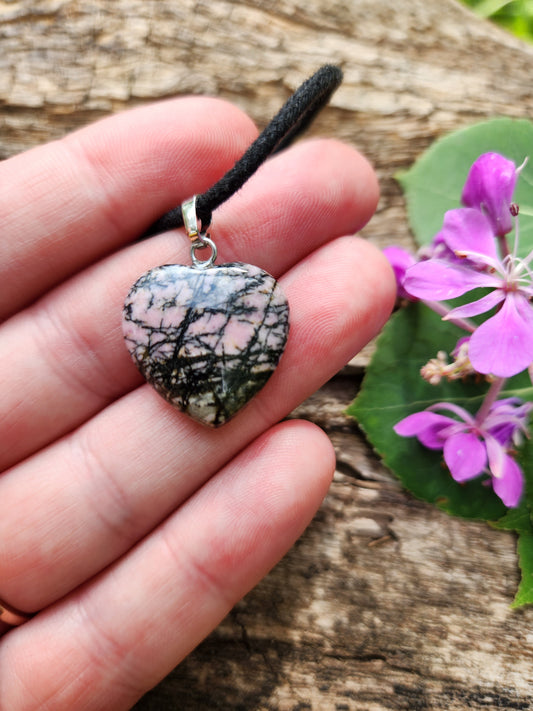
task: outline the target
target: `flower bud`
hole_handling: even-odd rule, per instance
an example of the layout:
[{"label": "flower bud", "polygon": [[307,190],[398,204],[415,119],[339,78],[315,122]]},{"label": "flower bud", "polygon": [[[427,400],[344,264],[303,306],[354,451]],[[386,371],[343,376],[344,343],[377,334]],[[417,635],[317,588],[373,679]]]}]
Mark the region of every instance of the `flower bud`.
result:
[{"label": "flower bud", "polygon": [[513,224],[510,209],[513,193],[517,179],[517,172],[515,163],[497,153],[484,153],[471,166],[462,194],[462,202],[465,206],[478,209],[484,213],[491,222],[495,235],[502,236],[512,231]]},{"label": "flower bud", "polygon": [[395,275],[397,286],[397,292],[398,298],[403,299],[415,300],[404,288],[403,283],[406,271],[411,266],[417,262],[414,256],[402,248],[395,246],[391,246],[384,249],[383,252],[391,265]]}]

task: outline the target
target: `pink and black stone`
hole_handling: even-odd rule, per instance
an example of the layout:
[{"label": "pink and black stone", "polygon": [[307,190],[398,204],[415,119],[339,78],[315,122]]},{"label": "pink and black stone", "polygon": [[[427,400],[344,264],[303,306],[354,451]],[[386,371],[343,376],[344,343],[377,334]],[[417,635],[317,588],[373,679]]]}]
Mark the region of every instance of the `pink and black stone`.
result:
[{"label": "pink and black stone", "polygon": [[170,403],[196,420],[213,427],[223,425],[264,386],[279,362],[287,340],[289,325],[289,310],[287,300],[276,280],[269,274],[255,266],[238,262],[207,267],[167,265],[154,268],[140,277],[130,290],[125,302],[123,316],[123,331],[127,347],[135,363],[148,382]]}]

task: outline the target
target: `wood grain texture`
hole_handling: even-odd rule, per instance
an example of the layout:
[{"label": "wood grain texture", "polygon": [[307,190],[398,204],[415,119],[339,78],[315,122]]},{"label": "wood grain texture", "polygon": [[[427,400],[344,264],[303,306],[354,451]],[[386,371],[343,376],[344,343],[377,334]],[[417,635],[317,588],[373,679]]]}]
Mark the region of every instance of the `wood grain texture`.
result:
[{"label": "wood grain texture", "polygon": [[[310,133],[336,136],[359,147],[376,166],[383,190],[378,213],[363,233],[378,245],[410,242],[402,197],[392,175],[406,166],[438,135],[492,115],[528,117],[533,109],[533,50],[449,0],[86,0],[0,1],[0,157],[5,157],[115,111],[167,96],[190,92],[223,96],[240,105],[263,127],[295,87],[324,62],[339,63],[345,71],[345,81]],[[533,705],[533,610],[509,610],[518,580],[514,536],[449,517],[405,494],[374,456],[343,411],[357,390],[370,348],[293,414],[315,421],[329,433],[338,453],[338,471],[329,495],[308,531],[275,570],[236,607],[216,631],[166,680],[137,704],[137,711],[232,709],[242,710],[385,711],[396,709],[530,709]]]}]

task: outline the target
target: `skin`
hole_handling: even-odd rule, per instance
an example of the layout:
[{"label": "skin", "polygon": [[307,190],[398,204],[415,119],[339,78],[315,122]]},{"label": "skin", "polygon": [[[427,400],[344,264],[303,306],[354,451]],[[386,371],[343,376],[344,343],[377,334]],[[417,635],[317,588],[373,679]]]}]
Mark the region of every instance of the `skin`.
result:
[{"label": "skin", "polygon": [[373,215],[378,197],[377,179],[367,161],[352,148],[330,140],[305,141],[268,161],[240,191],[215,213],[211,234],[219,249],[218,263],[236,260],[257,264],[279,278],[291,305],[291,336],[279,367],[259,395],[225,427],[210,431],[170,407],[143,381],[126,352],[121,333],[121,306],[131,284],[147,269],[165,263],[190,263],[188,239],[177,230],[139,243],[134,241],[161,213],[211,185],[234,163],[258,133],[251,120],[236,108],[216,99],[192,98],[164,102],[117,115],[0,164],[0,358],[4,375],[0,396],[0,600],[36,616],[19,628],[0,627],[0,707],[2,711],[127,709],[183,659],[216,626],[238,600],[270,570],[306,528],[326,493],[336,464],[332,445],[318,427],[303,421],[278,422],[338,370],[381,328],[394,304],[395,282],[386,260],[375,248],[353,235]]}]

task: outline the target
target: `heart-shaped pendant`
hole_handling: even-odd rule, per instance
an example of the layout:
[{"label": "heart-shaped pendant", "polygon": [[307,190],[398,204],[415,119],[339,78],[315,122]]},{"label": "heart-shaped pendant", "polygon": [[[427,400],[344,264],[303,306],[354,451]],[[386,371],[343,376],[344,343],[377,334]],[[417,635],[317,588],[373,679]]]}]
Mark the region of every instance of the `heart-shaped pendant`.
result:
[{"label": "heart-shaped pendant", "polygon": [[166,400],[198,421],[213,427],[223,425],[262,388],[276,367],[285,347],[289,328],[287,300],[276,280],[268,273],[255,266],[241,263],[204,266],[165,265],[152,269],[138,279],[126,298],[123,315],[123,331],[127,347],[135,363],[145,378]]}]

